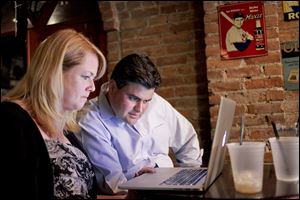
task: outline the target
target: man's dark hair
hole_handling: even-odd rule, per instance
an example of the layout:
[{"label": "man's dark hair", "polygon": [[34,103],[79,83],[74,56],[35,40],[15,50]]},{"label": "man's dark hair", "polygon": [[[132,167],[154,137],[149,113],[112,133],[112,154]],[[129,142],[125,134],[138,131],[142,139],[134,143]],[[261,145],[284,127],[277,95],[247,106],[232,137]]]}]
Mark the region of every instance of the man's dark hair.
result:
[{"label": "man's dark hair", "polygon": [[125,86],[130,82],[131,83],[135,83],[140,84],[149,89],[155,88],[159,87],[159,86],[161,82],[161,78],[159,72],[153,63],[148,56],[142,54],[138,54],[134,53],[135,54],[130,54],[125,57],[119,61],[113,70],[111,75],[111,79],[115,80],[117,85],[118,89],[120,89]]},{"label": "man's dark hair", "polygon": [[241,12],[236,12],[235,14],[234,12],[233,19],[240,18],[245,18],[244,14]]}]

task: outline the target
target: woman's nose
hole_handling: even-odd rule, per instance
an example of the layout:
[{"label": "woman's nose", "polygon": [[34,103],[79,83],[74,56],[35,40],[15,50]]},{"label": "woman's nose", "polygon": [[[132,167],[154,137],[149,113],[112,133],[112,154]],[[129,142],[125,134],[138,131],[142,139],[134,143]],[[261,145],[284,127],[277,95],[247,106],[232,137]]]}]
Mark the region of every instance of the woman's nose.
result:
[{"label": "woman's nose", "polygon": [[95,91],[95,84],[93,80],[91,80],[90,85],[88,88],[89,91],[91,92]]}]

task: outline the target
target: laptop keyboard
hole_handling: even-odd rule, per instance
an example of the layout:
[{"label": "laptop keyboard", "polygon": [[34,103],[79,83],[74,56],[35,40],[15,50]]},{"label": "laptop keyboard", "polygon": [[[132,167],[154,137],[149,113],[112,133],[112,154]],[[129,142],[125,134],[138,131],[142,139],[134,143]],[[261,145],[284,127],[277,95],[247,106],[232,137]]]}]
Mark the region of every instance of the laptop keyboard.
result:
[{"label": "laptop keyboard", "polygon": [[207,169],[183,169],[181,170],[166,180],[161,183],[160,184],[160,185],[164,184],[169,185],[194,185],[202,179],[207,173]]}]

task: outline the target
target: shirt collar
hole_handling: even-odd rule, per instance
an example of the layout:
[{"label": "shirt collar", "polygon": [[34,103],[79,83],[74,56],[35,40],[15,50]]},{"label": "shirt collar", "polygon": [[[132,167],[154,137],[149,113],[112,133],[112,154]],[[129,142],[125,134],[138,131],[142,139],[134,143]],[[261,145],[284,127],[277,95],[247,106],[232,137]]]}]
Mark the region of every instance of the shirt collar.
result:
[{"label": "shirt collar", "polygon": [[108,91],[108,83],[104,83],[101,87],[101,89],[98,100],[98,105],[100,112],[100,114],[105,121],[105,119],[116,118],[114,113],[106,97],[106,95]]}]

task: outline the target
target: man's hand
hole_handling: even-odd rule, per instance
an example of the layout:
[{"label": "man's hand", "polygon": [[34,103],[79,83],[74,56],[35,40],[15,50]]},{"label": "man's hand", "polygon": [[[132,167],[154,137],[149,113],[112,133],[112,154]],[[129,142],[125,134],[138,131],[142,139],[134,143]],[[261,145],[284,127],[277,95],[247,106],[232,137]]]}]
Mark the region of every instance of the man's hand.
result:
[{"label": "man's hand", "polygon": [[135,173],[134,177],[140,176],[141,175],[145,173],[155,173],[155,169],[152,167],[143,167],[141,170],[136,173]]}]

